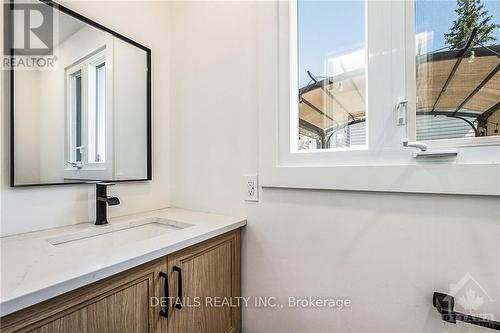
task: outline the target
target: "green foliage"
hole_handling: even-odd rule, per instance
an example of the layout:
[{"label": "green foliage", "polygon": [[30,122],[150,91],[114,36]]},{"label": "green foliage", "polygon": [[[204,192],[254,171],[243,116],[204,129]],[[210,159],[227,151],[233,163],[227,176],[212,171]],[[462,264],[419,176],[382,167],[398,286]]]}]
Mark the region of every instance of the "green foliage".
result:
[{"label": "green foliage", "polygon": [[454,22],[448,33],[445,34],[446,43],[453,49],[459,49],[464,46],[470,33],[474,27],[478,28],[477,34],[474,40],[483,44],[487,45],[492,42],[497,41],[493,34],[495,29],[500,28],[500,24],[492,23],[493,16],[488,14],[488,12],[484,7],[483,0],[457,0],[457,7],[455,11],[459,17]]}]

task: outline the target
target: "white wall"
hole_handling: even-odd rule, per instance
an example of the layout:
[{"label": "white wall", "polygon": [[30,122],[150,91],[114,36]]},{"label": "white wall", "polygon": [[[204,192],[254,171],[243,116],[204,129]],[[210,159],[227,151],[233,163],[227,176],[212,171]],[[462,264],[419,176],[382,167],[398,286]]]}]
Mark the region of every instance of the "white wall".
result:
[{"label": "white wall", "polygon": [[28,183],[38,182],[40,178],[40,146],[37,144],[40,140],[40,114],[35,106],[39,105],[41,97],[39,86],[40,72],[36,70],[27,70],[25,71],[20,71],[17,76],[15,82],[15,89],[29,92],[29,96],[25,96],[17,101],[16,106],[18,110],[16,114],[15,123],[19,130],[15,134],[15,141],[18,145],[18,150],[15,157],[15,161],[16,165],[23,165],[16,174],[16,178],[25,180]]},{"label": "white wall", "polygon": [[[168,23],[165,19],[168,8],[167,2],[148,2],[114,1],[110,2],[73,1],[64,3],[69,7],[153,49],[152,56],[153,78],[152,104],[153,112],[153,182],[121,183],[109,190],[110,194],[115,194],[121,199],[121,205],[110,207],[109,212],[110,217],[152,209],[169,206],[169,80],[165,73],[169,73],[168,33],[167,35]],[[22,188],[9,188],[9,114],[5,98],[7,90],[7,76],[3,75],[2,81],[1,140],[1,204],[0,208],[1,224],[1,236],[71,224],[94,219],[94,188],[88,185]],[[0,15],[3,15],[3,5],[0,10]]]},{"label": "white wall", "polygon": [[[258,76],[257,50],[260,46],[258,29],[275,30],[276,26],[262,26],[258,18],[258,6],[272,14],[272,2],[172,2],[170,25],[172,47],[171,64],[171,89],[172,157],[172,205],[194,209],[247,216],[248,222],[243,239],[243,294],[247,296],[279,296],[282,300],[289,296],[349,296],[353,303],[351,310],[336,311],[304,309],[288,310],[247,308],[243,312],[244,332],[481,332],[481,327],[444,327],[431,303],[432,291],[437,290],[447,292],[450,283],[455,283],[469,271],[496,301],[482,305],[481,312],[500,314],[500,198],[482,197],[272,189],[264,189],[259,204],[243,203],[243,174],[258,172],[258,85],[267,78]],[[269,57],[277,50],[269,49]]]},{"label": "white wall", "polygon": [[112,179],[136,179],[145,178],[147,174],[147,135],[147,116],[145,110],[147,96],[145,68],[147,67],[147,60],[145,51],[133,47],[117,38],[114,38],[113,86],[114,94],[113,120],[115,125],[113,129],[114,143],[114,154],[115,172]]}]

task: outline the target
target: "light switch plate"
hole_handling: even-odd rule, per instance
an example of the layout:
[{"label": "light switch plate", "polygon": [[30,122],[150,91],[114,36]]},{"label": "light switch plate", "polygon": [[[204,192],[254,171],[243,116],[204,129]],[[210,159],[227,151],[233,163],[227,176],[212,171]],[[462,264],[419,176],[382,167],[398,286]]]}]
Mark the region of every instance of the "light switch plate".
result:
[{"label": "light switch plate", "polygon": [[245,197],[245,201],[250,201],[255,202],[259,200],[258,195],[258,175],[244,175],[244,183]]}]

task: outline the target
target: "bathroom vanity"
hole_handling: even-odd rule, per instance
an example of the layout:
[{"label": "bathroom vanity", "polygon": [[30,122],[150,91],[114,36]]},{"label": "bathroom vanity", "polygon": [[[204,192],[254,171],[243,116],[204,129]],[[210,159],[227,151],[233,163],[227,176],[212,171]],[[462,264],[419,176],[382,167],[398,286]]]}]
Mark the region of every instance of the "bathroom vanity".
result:
[{"label": "bathroom vanity", "polygon": [[240,292],[240,228],[247,223],[244,219],[170,208],[110,220],[110,224],[105,226],[95,226],[88,223],[67,227],[2,238],[0,242],[2,251],[1,332],[240,332],[240,308],[237,303]]}]

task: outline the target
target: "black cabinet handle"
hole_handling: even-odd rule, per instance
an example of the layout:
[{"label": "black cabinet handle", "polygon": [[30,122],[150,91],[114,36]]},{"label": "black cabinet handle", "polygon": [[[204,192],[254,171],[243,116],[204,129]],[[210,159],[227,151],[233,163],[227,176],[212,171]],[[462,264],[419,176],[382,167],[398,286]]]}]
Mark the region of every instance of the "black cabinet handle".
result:
[{"label": "black cabinet handle", "polygon": [[168,277],[166,273],[160,271],[159,276],[164,279],[164,295],[165,305],[164,309],[161,305],[162,304],[160,299],[160,303],[161,309],[159,313],[161,317],[168,318],[169,295],[168,281]]},{"label": "black cabinet handle", "polygon": [[174,265],[173,270],[174,271],[178,273],[178,296],[175,303],[174,307],[178,309],[182,309],[182,297],[183,299],[182,292],[182,271],[180,267]]}]

